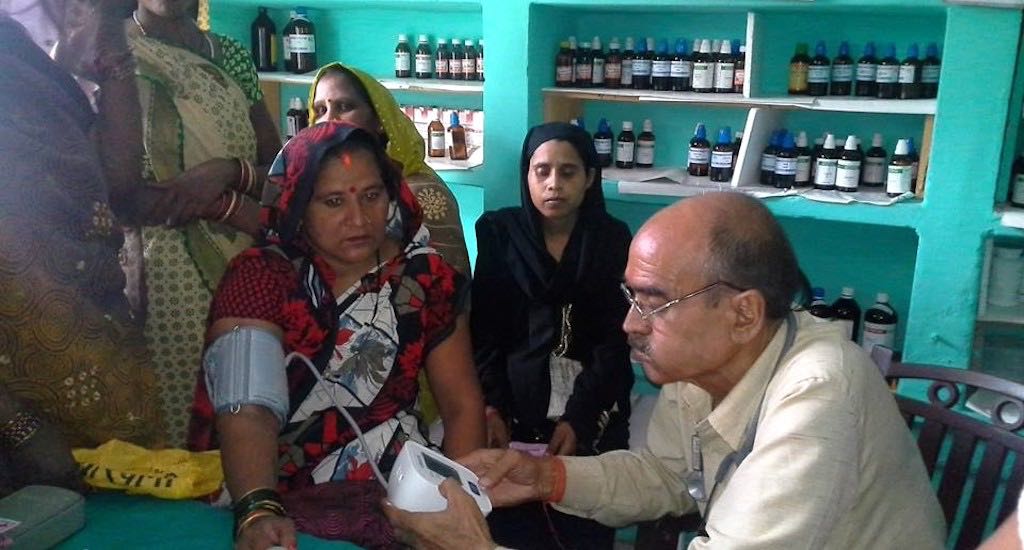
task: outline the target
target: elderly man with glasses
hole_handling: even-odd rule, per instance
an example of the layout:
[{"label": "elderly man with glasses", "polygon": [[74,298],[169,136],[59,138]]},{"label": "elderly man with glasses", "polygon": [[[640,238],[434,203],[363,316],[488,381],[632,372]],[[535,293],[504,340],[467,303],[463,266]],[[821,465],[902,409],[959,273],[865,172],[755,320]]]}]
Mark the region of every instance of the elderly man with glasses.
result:
[{"label": "elderly man with glasses", "polygon": [[[652,216],[632,242],[622,288],[631,308],[623,324],[635,362],[641,363],[648,378],[662,388],[649,425],[646,449],[610,452],[596,457],[528,457],[513,451],[478,451],[461,460],[479,475],[495,506],[537,500],[553,503],[558,509],[615,526],[698,510],[703,518],[701,530],[688,548],[828,548],[942,548],[946,527],[916,446],[880,374],[868,356],[836,327],[791,307],[802,285],[797,259],[779,224],[759,201],[734,193],[718,193],[682,201]],[[442,491],[449,500],[449,510],[432,514],[410,514],[386,507],[395,525],[415,535],[420,545],[445,548],[493,548],[474,504],[446,481]]]}]

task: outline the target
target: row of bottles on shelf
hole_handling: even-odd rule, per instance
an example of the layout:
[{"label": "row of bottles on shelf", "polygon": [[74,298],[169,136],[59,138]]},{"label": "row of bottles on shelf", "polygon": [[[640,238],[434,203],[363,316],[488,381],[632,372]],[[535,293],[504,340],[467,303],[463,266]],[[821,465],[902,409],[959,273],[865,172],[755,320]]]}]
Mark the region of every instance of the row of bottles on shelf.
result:
[{"label": "row of bottles on shelf", "polygon": [[876,188],[885,187],[886,195],[896,197],[915,190],[919,157],[913,147],[913,138],[899,139],[891,159],[887,154],[881,134],[874,134],[871,147],[866,153],[862,150],[859,138],[852,134],[847,137],[841,150],[837,148],[835,136],[828,132],[821,138],[817,138],[813,148],[809,148],[806,133],[802,131],[796,136],[784,129],[773,132],[768,144],[762,152],[759,184],[780,188],[805,187],[812,186],[817,189],[857,192],[861,186]]},{"label": "row of bottles on shelf", "polygon": [[[442,109],[438,107],[412,106],[407,105],[402,107],[404,113],[416,126],[424,138],[427,158],[447,158],[451,160],[467,160],[475,150],[481,146],[484,120],[483,112],[475,110],[458,110]],[[449,120],[449,125],[446,129],[443,121]]]},{"label": "row of bottles on shelf", "polygon": [[844,286],[840,297],[830,305],[825,300],[825,289],[815,286],[812,290],[812,301],[806,310],[821,322],[830,322],[839,323],[849,339],[856,342],[860,323],[863,318],[863,330],[860,343],[869,354],[874,346],[881,345],[894,350],[896,330],[898,315],[889,302],[888,293],[877,293],[875,304],[861,315],[861,309],[854,298],[854,288]]},{"label": "row of bottles on shelf", "polygon": [[924,60],[919,60],[919,49],[916,43],[910,45],[902,62],[896,57],[895,45],[889,43],[882,58],[876,58],[875,42],[868,42],[864,47],[863,56],[854,63],[848,41],[840,42],[838,54],[833,60],[829,59],[825,42],[817,41],[814,58],[808,55],[808,44],[799,43],[789,65],[789,93],[793,95],[831,96],[842,96],[875,97],[885,99],[903,99],[936,98],[941,62],[938,56],[938,45],[929,42]]},{"label": "row of bottles on shelf", "polygon": [[[306,8],[297,7],[290,12],[290,19],[284,28],[282,38],[282,56],[285,70],[295,73],[306,73],[317,69],[315,27],[309,20]],[[257,71],[278,71],[278,59],[277,50],[278,44],[275,24],[268,14],[267,7],[258,7],[258,15],[251,25],[251,54]]]},{"label": "row of bottles on shelf", "polygon": [[436,48],[432,51],[427,35],[419,34],[417,47],[414,54],[410,48],[406,34],[399,34],[395,54],[395,77],[400,78],[408,78],[414,76],[419,79],[428,79],[432,78],[458,80],[484,80],[484,40],[482,39],[475,43],[473,39],[466,39],[464,43],[460,38],[452,38],[450,49],[446,38],[438,38]]},{"label": "row of bottles on shelf", "polygon": [[555,83],[557,87],[607,88],[612,89],[629,88],[641,90],[717,93],[742,93],[745,80],[745,47],[739,40],[697,39],[691,43],[685,38],[677,39],[671,51],[668,39],[660,39],[655,45],[655,38],[649,37],[640,39],[634,52],[634,38],[626,38],[624,52],[617,37],[611,38],[608,54],[603,51],[600,37],[596,36],[589,42],[583,42],[577,47],[575,36],[561,42],[555,61]]}]

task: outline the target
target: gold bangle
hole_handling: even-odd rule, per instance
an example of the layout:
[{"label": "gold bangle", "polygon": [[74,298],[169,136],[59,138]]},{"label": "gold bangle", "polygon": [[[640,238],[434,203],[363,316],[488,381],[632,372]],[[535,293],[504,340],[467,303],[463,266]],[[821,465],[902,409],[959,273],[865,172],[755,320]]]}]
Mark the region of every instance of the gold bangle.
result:
[{"label": "gold bangle", "polygon": [[236,539],[247,526],[260,517],[275,516],[281,516],[269,510],[262,509],[258,509],[246,515],[245,518],[240,521],[235,531],[235,537]]},{"label": "gold bangle", "polygon": [[227,191],[230,195],[230,201],[226,210],[225,210],[223,215],[216,220],[219,224],[227,221],[235,212],[236,205],[239,199],[239,194],[235,191]]}]

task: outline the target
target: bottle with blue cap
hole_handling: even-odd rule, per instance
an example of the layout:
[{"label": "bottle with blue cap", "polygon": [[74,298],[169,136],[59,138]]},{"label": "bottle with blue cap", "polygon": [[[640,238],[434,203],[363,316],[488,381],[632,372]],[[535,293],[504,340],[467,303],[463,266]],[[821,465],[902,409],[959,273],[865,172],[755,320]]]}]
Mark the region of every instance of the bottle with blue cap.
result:
[{"label": "bottle with blue cap", "polygon": [[710,165],[710,142],[707,140],[706,129],[703,123],[699,123],[696,127],[694,137],[690,140],[688,152],[687,167],[688,174],[692,176],[708,176]]},{"label": "bottle with blue cap", "polygon": [[898,97],[901,99],[917,99],[921,97],[921,63],[918,58],[919,54],[918,44],[914,43],[909,46],[906,57],[901,64],[898,72],[899,92]]},{"label": "bottle with blue cap", "polygon": [[833,59],[830,89],[830,95],[837,96],[847,96],[851,94],[854,69],[853,60],[849,53],[849,43],[842,40],[837,56]]},{"label": "bottle with blue cap", "polygon": [[854,91],[854,95],[858,97],[875,97],[877,93],[877,88],[876,77],[878,64],[878,60],[875,55],[875,46],[874,42],[867,42],[864,47],[863,56],[857,61],[856,76],[856,82]]},{"label": "bottle with blue cap", "polygon": [[574,126],[578,127],[585,130],[585,119],[581,116],[570,119],[569,123]]},{"label": "bottle with blue cap", "polygon": [[921,65],[921,98],[935,98],[937,95],[939,76],[941,67],[941,61],[938,56],[938,46],[935,42],[927,44],[926,56]]},{"label": "bottle with blue cap", "polygon": [[449,132],[451,133],[451,143],[449,150],[450,159],[455,160],[468,160],[468,151],[465,128],[461,126],[459,117],[456,111],[452,111],[450,118]]},{"label": "bottle with blue cap", "polygon": [[291,13],[291,18],[283,30],[284,58],[287,71],[295,73],[304,73],[312,71],[318,68],[316,57],[315,30],[314,25],[309,21],[306,8],[297,6]]},{"label": "bottle with blue cap", "polygon": [[812,301],[807,310],[818,322],[831,322],[835,317],[835,312],[830,305],[825,302],[825,290],[821,287],[814,287],[812,290]]},{"label": "bottle with blue cap", "polygon": [[774,185],[774,177],[776,157],[780,143],[780,131],[776,130],[771,133],[767,146],[763,150],[761,158],[761,165],[759,181],[762,185],[770,186]]},{"label": "bottle with blue cap", "polygon": [[692,61],[688,52],[689,42],[684,38],[679,38],[675,44],[675,54],[670,63],[670,69],[671,89],[674,91],[688,91],[691,86]]},{"label": "bottle with blue cap", "polygon": [[879,61],[876,73],[877,97],[881,99],[893,99],[898,96],[899,88],[898,78],[900,67],[900,63],[895,54],[895,45],[890,43],[886,48],[884,57]]},{"label": "bottle with blue cap", "polygon": [[649,51],[649,44],[647,40],[641,39],[637,46],[637,52],[632,64],[632,80],[634,89],[642,89],[646,90],[651,88],[651,82],[653,58],[653,52]]},{"label": "bottle with blue cap", "polygon": [[668,44],[666,39],[662,39],[658,41],[655,55],[652,62],[652,89],[658,91],[666,91],[671,89],[671,57],[668,51]]},{"label": "bottle with blue cap", "polygon": [[811,60],[808,67],[808,83],[807,94],[813,96],[823,96],[827,95],[831,71],[831,63],[828,57],[825,42],[819,40],[816,45],[815,50],[815,55]]},{"label": "bottle with blue cap", "polygon": [[614,137],[606,118],[601,118],[599,122],[598,129],[593,136],[595,148],[599,161],[600,167],[610,167],[612,163],[612,142]]},{"label": "bottle with blue cap", "polygon": [[730,182],[734,171],[734,161],[731,128],[727,126],[720,129],[718,135],[715,145],[711,152],[710,169],[709,175],[711,181],[720,182]]},{"label": "bottle with blue cap", "polygon": [[797,168],[797,154],[793,134],[782,130],[781,144],[776,154],[775,168],[772,181],[776,188],[785,189],[794,187]]}]

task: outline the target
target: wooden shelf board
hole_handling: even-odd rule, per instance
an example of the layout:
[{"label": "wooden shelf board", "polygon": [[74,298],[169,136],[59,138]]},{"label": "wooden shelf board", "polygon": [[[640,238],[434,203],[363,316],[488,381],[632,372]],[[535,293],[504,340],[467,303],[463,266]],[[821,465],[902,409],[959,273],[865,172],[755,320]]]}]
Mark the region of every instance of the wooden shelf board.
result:
[{"label": "wooden shelf board", "polygon": [[[477,81],[458,81],[448,80],[382,78],[378,80],[387,90],[450,94],[483,94],[484,83]],[[258,75],[261,82],[269,82],[299,85],[311,85],[315,76],[315,72],[299,74],[281,71],[277,72],[259,72]]]},{"label": "wooden shelf board", "polygon": [[925,115],[935,114],[936,104],[935,99],[903,100],[889,100],[869,98],[841,97],[780,96],[776,97],[746,97],[741,94],[731,93],[712,93],[678,92],[628,89],[600,89],[547,87],[543,89],[543,93],[563,98],[592,101],[602,101],[677,104],[715,105],[745,107],[773,107],[777,108],[845,112]]}]

